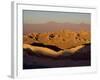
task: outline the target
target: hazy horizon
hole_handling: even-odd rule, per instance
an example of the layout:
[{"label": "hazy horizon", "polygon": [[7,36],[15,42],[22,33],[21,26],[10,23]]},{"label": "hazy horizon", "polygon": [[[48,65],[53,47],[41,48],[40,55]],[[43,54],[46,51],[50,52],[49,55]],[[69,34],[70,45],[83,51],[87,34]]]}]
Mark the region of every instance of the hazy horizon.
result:
[{"label": "hazy horizon", "polygon": [[47,11],[40,11],[28,10],[24,10],[23,13],[23,28],[24,32],[23,30],[24,33],[35,32],[45,32],[58,30],[63,29],[69,29],[77,31],[78,30],[83,29],[89,31],[90,31],[91,19],[91,14],[89,13],[83,13],[67,12],[63,12]]}]

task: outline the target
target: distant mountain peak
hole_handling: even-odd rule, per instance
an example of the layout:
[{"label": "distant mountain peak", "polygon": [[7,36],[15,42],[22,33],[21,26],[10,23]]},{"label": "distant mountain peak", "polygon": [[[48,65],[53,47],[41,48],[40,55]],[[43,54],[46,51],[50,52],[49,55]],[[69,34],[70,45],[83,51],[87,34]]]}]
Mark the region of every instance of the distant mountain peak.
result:
[{"label": "distant mountain peak", "polygon": [[54,24],[59,23],[54,21],[50,21],[46,23],[49,24]]}]

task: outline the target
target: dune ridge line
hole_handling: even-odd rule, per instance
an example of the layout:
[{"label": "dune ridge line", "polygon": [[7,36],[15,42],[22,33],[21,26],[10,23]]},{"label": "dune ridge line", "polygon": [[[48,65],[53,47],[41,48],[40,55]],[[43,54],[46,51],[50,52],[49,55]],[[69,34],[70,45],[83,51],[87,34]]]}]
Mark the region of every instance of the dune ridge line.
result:
[{"label": "dune ridge line", "polygon": [[25,49],[29,49],[33,51],[33,53],[37,54],[41,54],[46,56],[55,57],[53,58],[58,57],[65,54],[67,56],[74,54],[76,51],[84,47],[84,45],[81,45],[74,48],[64,50],[56,51],[53,50],[48,48],[43,47],[33,46],[28,44],[24,44],[23,47]]}]

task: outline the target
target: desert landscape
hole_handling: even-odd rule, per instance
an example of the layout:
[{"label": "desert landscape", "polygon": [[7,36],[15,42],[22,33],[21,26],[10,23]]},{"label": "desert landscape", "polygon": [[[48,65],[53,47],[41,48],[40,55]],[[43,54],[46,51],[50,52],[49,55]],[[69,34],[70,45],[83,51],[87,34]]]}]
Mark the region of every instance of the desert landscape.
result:
[{"label": "desert landscape", "polygon": [[90,39],[90,32],[84,32],[86,31],[78,32],[74,32],[66,30],[61,30],[59,31],[54,32],[38,33],[32,33],[25,35],[24,36],[23,41],[24,39],[23,50],[23,60],[24,58],[23,63],[25,64],[23,64],[25,69],[30,68],[42,68],[59,67],[65,67],[82,66],[89,66],[90,64],[90,48],[91,44]]},{"label": "desert landscape", "polygon": [[68,67],[74,67],[87,66],[91,66],[91,34],[90,16],[89,14],[75,13],[67,13],[47,12],[25,11],[24,13],[23,36],[23,69],[38,69],[49,68]]}]

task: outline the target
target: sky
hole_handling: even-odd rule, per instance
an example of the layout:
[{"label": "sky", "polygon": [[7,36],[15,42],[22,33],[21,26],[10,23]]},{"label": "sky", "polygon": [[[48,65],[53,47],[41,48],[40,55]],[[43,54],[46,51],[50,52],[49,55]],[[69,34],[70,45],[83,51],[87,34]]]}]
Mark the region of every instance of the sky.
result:
[{"label": "sky", "polygon": [[54,12],[50,11],[41,11],[27,10],[23,10],[23,23],[26,24],[36,24],[47,23],[53,21],[51,22],[63,23],[67,23],[65,22],[70,23],[77,23],[75,24],[83,23],[90,24],[91,22],[91,17],[90,13],[82,13],[68,12],[56,12],[52,11]]}]

